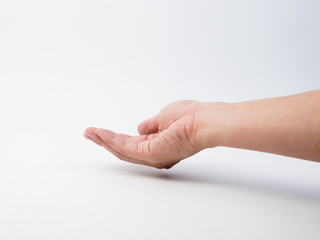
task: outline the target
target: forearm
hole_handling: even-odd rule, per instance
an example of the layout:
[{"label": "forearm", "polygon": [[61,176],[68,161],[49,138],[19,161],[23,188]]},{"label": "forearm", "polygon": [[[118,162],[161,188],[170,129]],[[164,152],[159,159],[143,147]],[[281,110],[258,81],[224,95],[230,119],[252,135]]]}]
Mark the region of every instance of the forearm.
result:
[{"label": "forearm", "polygon": [[316,161],[320,161],[320,90],[300,94],[284,97],[245,102],[230,104],[226,104],[221,111],[223,116],[218,118],[212,115],[209,118],[213,125],[208,128],[220,128],[214,131],[209,131],[207,143],[209,147],[220,146],[248,149],[272,153]]}]

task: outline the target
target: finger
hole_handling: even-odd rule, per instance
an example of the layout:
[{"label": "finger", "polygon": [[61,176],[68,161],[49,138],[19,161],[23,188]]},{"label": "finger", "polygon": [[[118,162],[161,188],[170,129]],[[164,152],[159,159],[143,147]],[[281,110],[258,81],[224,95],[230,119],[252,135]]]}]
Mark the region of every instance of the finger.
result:
[{"label": "finger", "polygon": [[157,133],[158,131],[159,122],[158,121],[158,115],[155,116],[149,119],[144,121],[138,125],[138,131],[140,135],[148,135],[153,133]]},{"label": "finger", "polygon": [[117,152],[104,143],[104,142],[95,132],[95,131],[97,128],[90,127],[92,128],[88,128],[85,132],[85,134],[84,136],[90,140],[91,140],[97,144],[103,147],[104,147],[113,154],[119,158],[121,158],[122,157],[120,153]]},{"label": "finger", "polygon": [[[111,131],[104,129],[96,129],[95,133],[104,141],[104,143],[111,147],[113,149],[121,154],[134,159],[146,161],[150,162],[150,158],[153,158],[151,157],[148,144],[150,144],[151,140],[147,140],[149,135],[131,136],[123,134],[117,134]],[[155,137],[154,135],[153,138]]]},{"label": "finger", "polygon": [[98,129],[94,127],[90,127],[86,129],[84,134],[83,136],[89,140],[90,140],[101,146],[102,146],[102,142],[104,142],[100,139],[101,140],[100,142],[98,138],[97,140],[94,136],[96,135],[95,132],[96,129]]},{"label": "finger", "polygon": [[135,159],[133,159],[128,157],[118,152],[113,149],[108,145],[104,143],[104,142],[95,132],[95,130],[98,128],[88,128],[84,134],[86,138],[88,138],[93,141],[97,144],[104,147],[106,149],[110,152],[115,156],[121,160],[123,160],[131,163],[147,165],[149,164],[144,161]]}]

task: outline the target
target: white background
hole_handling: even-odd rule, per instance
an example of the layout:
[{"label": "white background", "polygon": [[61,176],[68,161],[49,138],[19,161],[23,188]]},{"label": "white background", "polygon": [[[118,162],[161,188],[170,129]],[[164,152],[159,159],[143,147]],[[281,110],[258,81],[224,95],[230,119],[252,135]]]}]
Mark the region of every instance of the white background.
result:
[{"label": "white background", "polygon": [[108,128],[118,132],[137,134],[136,127],[139,122],[155,114],[165,105],[176,100],[189,99],[233,102],[286,95],[320,88],[320,1],[299,1],[175,0],[126,0],[67,0],[45,1],[0,0],[0,239],[233,239],[320,239],[320,164],[312,162],[257,152],[226,148],[208,149],[182,162],[169,170],[159,170],[123,162],[82,137],[85,128],[91,126]]}]

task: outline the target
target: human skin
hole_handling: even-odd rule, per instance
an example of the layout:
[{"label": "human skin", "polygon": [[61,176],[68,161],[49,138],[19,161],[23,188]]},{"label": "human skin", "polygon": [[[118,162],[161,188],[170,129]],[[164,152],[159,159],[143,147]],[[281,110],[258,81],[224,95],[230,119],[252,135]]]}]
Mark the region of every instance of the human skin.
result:
[{"label": "human skin", "polygon": [[139,124],[138,131],[140,135],[132,136],[113,132],[105,129],[91,127],[86,129],[83,136],[108,150],[121,160],[158,168],[170,168],[182,160],[206,148],[211,148],[220,146],[253,150],[277,154],[320,162],[320,90],[308,92],[289,96],[236,103],[184,101],[173,102],[163,108],[157,115]]}]

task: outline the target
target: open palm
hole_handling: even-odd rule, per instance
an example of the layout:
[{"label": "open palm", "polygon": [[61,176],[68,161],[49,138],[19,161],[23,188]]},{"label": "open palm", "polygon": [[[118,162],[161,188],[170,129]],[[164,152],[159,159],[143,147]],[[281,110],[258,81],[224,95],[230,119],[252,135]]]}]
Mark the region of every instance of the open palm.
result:
[{"label": "open palm", "polygon": [[120,159],[126,161],[133,163],[141,164],[158,168],[170,168],[181,160],[198,152],[202,149],[197,142],[198,117],[199,107],[199,103],[195,101],[179,101],[168,105],[161,110],[159,114],[143,122],[138,126],[139,136],[131,136],[123,134],[117,134],[109,130],[91,127],[86,130],[84,136],[99,145],[104,147]]}]

